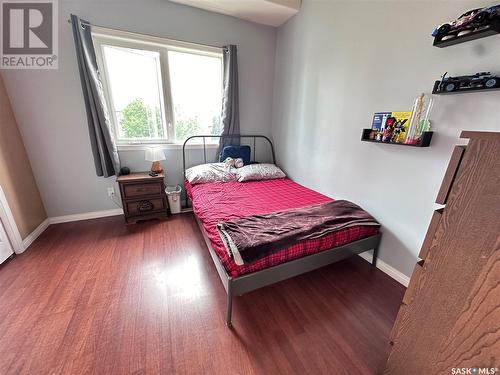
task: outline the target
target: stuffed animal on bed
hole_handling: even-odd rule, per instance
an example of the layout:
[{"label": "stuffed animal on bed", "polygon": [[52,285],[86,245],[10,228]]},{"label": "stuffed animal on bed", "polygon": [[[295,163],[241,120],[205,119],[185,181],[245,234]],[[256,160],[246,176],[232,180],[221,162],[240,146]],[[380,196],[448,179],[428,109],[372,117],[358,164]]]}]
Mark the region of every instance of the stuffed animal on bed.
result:
[{"label": "stuffed animal on bed", "polygon": [[244,166],[243,160],[242,158],[238,158],[234,159],[230,157],[229,157],[224,160],[224,162],[225,164],[231,167],[238,168],[240,168]]}]

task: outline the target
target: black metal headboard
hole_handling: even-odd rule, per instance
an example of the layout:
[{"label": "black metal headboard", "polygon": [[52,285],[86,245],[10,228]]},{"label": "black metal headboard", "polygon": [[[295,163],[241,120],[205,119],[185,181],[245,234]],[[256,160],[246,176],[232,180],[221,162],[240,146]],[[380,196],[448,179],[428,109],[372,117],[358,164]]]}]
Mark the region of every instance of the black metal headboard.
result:
[{"label": "black metal headboard", "polygon": [[262,139],[268,142],[270,146],[273,164],[276,164],[275,153],[273,144],[271,140],[267,136],[261,135],[195,135],[197,136],[192,136],[186,139],[183,145],[183,174],[185,178],[186,166],[186,146],[189,141],[193,139],[201,138],[203,141],[203,147],[204,163],[207,163],[206,146],[206,140],[207,138],[211,139],[215,138],[222,139],[239,139],[240,141],[243,139],[253,139],[252,154],[251,152],[253,162],[257,161],[256,154],[256,139]]}]

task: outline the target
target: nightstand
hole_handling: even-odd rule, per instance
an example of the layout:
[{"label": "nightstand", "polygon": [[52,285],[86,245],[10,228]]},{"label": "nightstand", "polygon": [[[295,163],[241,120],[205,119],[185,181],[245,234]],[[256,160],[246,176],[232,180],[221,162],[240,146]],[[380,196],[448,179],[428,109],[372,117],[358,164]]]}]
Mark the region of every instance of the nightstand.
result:
[{"label": "nightstand", "polygon": [[168,217],[168,203],[165,191],[164,173],[160,173],[155,177],[149,176],[149,172],[139,172],[126,175],[122,175],[117,178],[120,190],[125,218],[126,223],[136,223],[141,220],[146,220],[156,218],[160,219]]}]

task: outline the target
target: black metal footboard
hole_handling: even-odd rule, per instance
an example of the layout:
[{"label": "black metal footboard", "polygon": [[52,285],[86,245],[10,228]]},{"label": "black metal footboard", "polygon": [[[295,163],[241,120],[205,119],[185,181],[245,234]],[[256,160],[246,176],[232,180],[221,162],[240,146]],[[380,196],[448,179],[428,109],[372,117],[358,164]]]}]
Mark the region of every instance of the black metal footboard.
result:
[{"label": "black metal footboard", "polygon": [[199,219],[195,216],[208,249],[227,294],[227,308],[226,323],[228,327],[232,327],[232,306],[233,296],[238,296],[260,288],[328,265],[367,251],[373,250],[372,266],[376,265],[378,245],[379,246],[382,234],[380,233],[354,242],[300,258],[265,269],[234,278],[228,275],[218,256],[213,249],[209,240]]}]

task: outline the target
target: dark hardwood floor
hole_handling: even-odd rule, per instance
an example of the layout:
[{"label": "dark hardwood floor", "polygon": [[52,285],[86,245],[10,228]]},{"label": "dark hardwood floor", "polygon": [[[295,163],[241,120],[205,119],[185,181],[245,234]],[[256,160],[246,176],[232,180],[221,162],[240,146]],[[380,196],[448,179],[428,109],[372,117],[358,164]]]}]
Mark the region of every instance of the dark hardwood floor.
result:
[{"label": "dark hardwood floor", "polygon": [[153,221],[127,227],[120,216],[51,226],[25,253],[0,266],[0,374],[86,373],[109,374],[281,374],[374,374],[383,366],[388,350],[388,337],[404,291],[402,286],[360,258],[356,257],[256,291],[235,299],[232,331],[225,326],[226,295],[192,214],[182,214],[165,221]]}]

